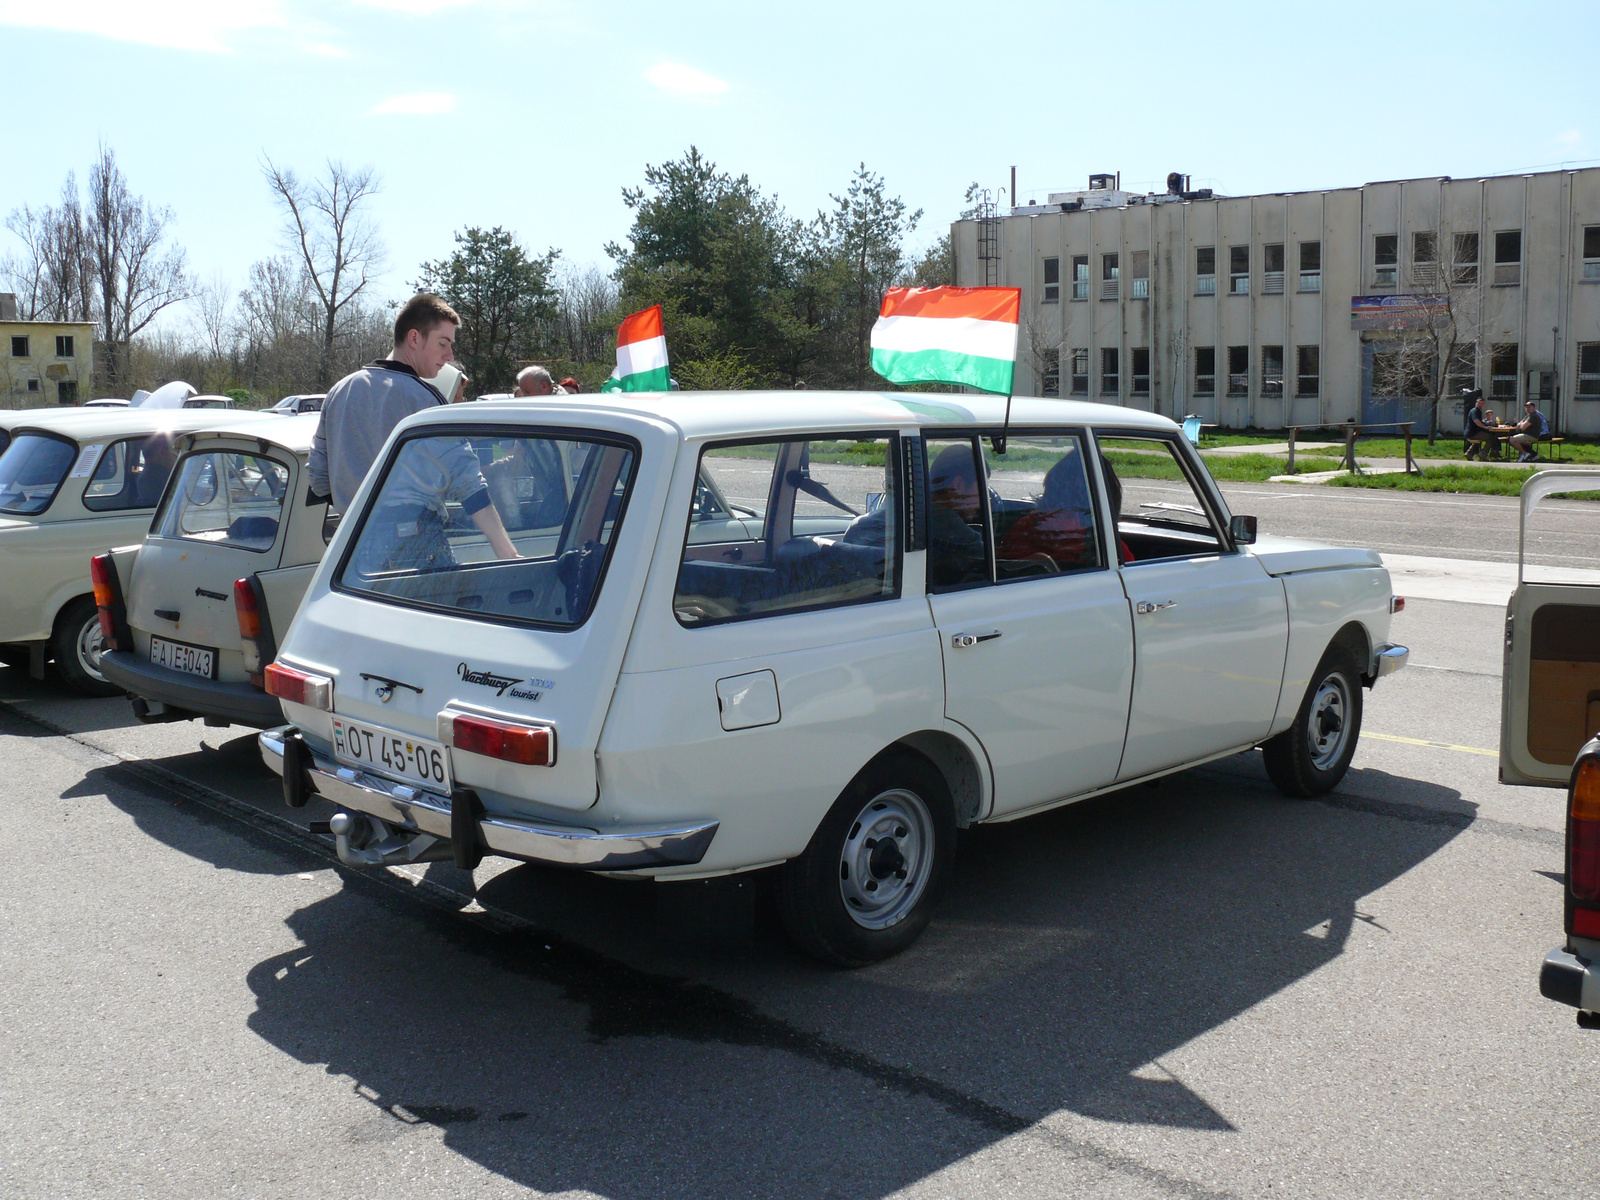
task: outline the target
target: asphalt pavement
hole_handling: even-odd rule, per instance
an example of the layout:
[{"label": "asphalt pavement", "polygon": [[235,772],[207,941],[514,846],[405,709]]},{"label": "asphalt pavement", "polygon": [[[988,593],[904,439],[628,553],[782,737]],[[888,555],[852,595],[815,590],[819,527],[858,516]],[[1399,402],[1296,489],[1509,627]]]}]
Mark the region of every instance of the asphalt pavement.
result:
[{"label": "asphalt pavement", "polygon": [[[304,825],[327,810],[284,810],[245,729],[134,725],[124,700],[83,701],[0,668],[0,760],[13,856],[0,910],[0,1194],[22,1196],[473,1196],[1199,1197],[1574,1196],[1592,1192],[1600,1139],[1593,1117],[1600,1040],[1536,992],[1538,962],[1560,939],[1562,793],[1496,783],[1502,580],[1488,565],[1515,559],[1515,501],[1228,485],[1229,503],[1270,530],[1404,553],[1423,589],[1394,623],[1413,663],[1367,695],[1363,737],[1350,776],[1322,802],[1282,800],[1252,753],[1028,820],[968,832],[951,888],[926,938],[901,958],[857,972],[827,970],[795,953],[777,930],[759,877],[658,886],[490,861],[471,877],[447,864],[374,873],[346,870]],[[1572,505],[1539,550],[1554,566],[1600,561],[1594,509]]]}]

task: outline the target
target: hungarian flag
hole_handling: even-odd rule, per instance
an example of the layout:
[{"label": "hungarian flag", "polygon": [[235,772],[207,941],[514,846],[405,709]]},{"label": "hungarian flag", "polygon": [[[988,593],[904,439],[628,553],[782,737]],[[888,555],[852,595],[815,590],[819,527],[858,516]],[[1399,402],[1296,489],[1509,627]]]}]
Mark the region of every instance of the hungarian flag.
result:
[{"label": "hungarian flag", "polygon": [[1019,324],[1020,289],[993,287],[964,288],[940,287],[932,288],[891,288],[885,295],[871,335],[871,366],[879,374],[894,383],[935,382],[968,385],[983,391],[1009,395],[1012,391]]},{"label": "hungarian flag", "polygon": [[669,387],[669,369],[661,306],[657,305],[626,317],[618,328],[616,353],[617,365],[613,373],[601,386],[601,392],[667,391]]}]

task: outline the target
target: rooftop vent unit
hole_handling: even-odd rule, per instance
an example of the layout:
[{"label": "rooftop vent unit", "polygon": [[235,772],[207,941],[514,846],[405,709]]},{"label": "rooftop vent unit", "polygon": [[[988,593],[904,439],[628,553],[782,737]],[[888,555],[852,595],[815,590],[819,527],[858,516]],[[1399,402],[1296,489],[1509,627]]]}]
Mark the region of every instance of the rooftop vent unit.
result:
[{"label": "rooftop vent unit", "polygon": [[1092,191],[1105,190],[1115,190],[1119,188],[1119,180],[1120,172],[1115,173],[1099,173],[1090,175],[1088,189]]}]

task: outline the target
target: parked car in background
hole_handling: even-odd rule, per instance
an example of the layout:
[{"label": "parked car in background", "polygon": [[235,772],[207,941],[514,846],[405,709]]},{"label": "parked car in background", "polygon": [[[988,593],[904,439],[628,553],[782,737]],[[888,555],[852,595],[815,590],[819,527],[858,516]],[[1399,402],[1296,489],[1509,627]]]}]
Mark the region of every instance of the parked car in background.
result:
[{"label": "parked car in background", "polygon": [[1546,998],[1577,1008],[1579,1025],[1600,1030],[1600,737],[1600,591],[1600,571],[1553,571],[1528,568],[1525,551],[1533,515],[1541,502],[1564,493],[1600,491],[1600,471],[1558,468],[1537,471],[1522,485],[1519,530],[1518,584],[1507,605],[1502,686],[1500,777],[1502,783],[1566,788],[1567,812],[1563,906],[1564,944],[1548,953],[1540,973],[1540,991]]},{"label": "parked car in background", "polygon": [[130,400],[124,399],[107,397],[91,399],[83,403],[84,408],[125,408],[130,406]]},{"label": "parked car in background", "polygon": [[110,550],[95,560],[94,573],[102,587],[112,636],[99,661],[104,677],[130,694],[136,716],[145,722],[203,718],[210,724],[275,725],[284,720],[278,700],[262,689],[262,670],[276,656],[275,633],[287,630],[326,543],[327,504],[310,502],[304,471],[318,417],[309,414],[271,422],[249,418],[192,431],[177,438],[174,480],[142,543]]},{"label": "parked car in background", "polygon": [[88,560],[105,547],[141,540],[164,489],[174,461],[174,438],[217,420],[205,412],[145,412],[134,408],[35,412],[29,422],[12,428],[11,441],[0,458],[0,638],[12,662],[25,663],[36,678],[42,678],[46,662],[52,660],[61,679],[80,692],[97,695],[116,694],[98,670],[101,637]]},{"label": "parked car in background", "polygon": [[[265,678],[291,723],[258,739],[292,806],[318,793],[340,808],[330,824],[344,861],[372,865],[447,857],[470,869],[486,854],[614,873],[682,879],[775,866],[779,911],[798,944],[830,963],[861,964],[899,952],[920,934],[952,859],[956,828],[1023,816],[1261,746],[1271,778],[1291,796],[1322,794],[1342,779],[1359,738],[1363,689],[1407,660],[1387,639],[1396,599],[1377,553],[1255,536],[1254,518],[1234,516],[1197,455],[1171,420],[1118,407],[1016,398],[1004,456],[994,452],[1006,407],[1002,398],[808,393],[560,396],[433,409],[398,426],[343,521]],[[468,513],[492,500],[520,558],[499,560]]]},{"label": "parked car in background", "polygon": [[320,412],[326,394],[287,395],[265,411],[279,415],[287,415]]}]

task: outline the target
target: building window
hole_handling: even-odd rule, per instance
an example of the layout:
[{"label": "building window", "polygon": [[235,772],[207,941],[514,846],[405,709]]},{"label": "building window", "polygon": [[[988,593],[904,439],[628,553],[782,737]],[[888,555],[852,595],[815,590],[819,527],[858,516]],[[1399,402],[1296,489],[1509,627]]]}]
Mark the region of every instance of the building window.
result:
[{"label": "building window", "polygon": [[25,336],[11,336],[11,357],[22,358],[29,358],[29,338]]},{"label": "building window", "polygon": [[1215,247],[1197,247],[1196,252],[1196,280],[1195,291],[1196,295],[1214,295],[1216,290],[1215,267]]},{"label": "building window", "polygon": [[1261,395],[1268,397],[1281,397],[1283,393],[1283,347],[1279,345],[1265,345],[1261,347],[1262,365],[1262,382]]},{"label": "building window", "polygon": [[37,378],[29,378],[26,383],[26,390],[30,393],[38,393],[41,389],[40,380]]},{"label": "building window", "polygon": [[1249,290],[1250,251],[1248,245],[1230,247],[1230,285],[1229,294],[1234,295],[1247,295]]},{"label": "building window", "polygon": [[1374,273],[1373,280],[1375,286],[1393,286],[1397,283],[1398,265],[1398,235],[1376,235],[1374,239]]},{"label": "building window", "polygon": [[1048,257],[1043,260],[1043,286],[1042,299],[1044,303],[1059,303],[1060,287],[1060,260],[1056,257]]},{"label": "building window", "polygon": [[78,402],[77,381],[62,380],[58,382],[57,388],[58,394],[58,404],[62,406],[75,406]]},{"label": "building window", "polygon": [[1520,275],[1522,240],[1521,230],[1497,232],[1494,236],[1494,271],[1493,282],[1494,286],[1508,286],[1520,284]]},{"label": "building window", "polygon": [[1298,291],[1305,293],[1315,293],[1321,291],[1321,241],[1300,242],[1299,250],[1300,254]]},{"label": "building window", "polygon": [[1119,351],[1115,348],[1103,348],[1101,352],[1101,378],[1100,395],[1105,396],[1118,396],[1120,392],[1119,363]]},{"label": "building window", "polygon": [[1578,363],[1577,396],[1583,399],[1600,399],[1600,342],[1578,343]]},{"label": "building window", "polygon": [[1435,231],[1420,231],[1413,234],[1412,260],[1412,274],[1414,282],[1421,286],[1434,286],[1438,283],[1437,238]]},{"label": "building window", "polygon": [[1320,390],[1320,345],[1299,345],[1297,349],[1297,379],[1296,396],[1301,397],[1318,397]]},{"label": "building window", "polygon": [[1284,293],[1285,264],[1284,245],[1280,243],[1263,245],[1263,294],[1275,295]]},{"label": "building window", "polygon": [[1070,358],[1071,376],[1070,380],[1071,396],[1087,396],[1089,392],[1089,351],[1085,348],[1071,349]]},{"label": "building window", "polygon": [[1072,263],[1073,272],[1072,281],[1072,301],[1087,301],[1089,294],[1089,260],[1087,255],[1073,256]]},{"label": "building window", "polygon": [[1227,395],[1232,396],[1247,396],[1249,381],[1249,346],[1229,346],[1228,351],[1228,382]]},{"label": "building window", "polygon": [[1150,392],[1151,375],[1150,366],[1150,352],[1148,347],[1135,347],[1131,349],[1132,367],[1132,396],[1148,396]]},{"label": "building window", "polygon": [[57,358],[71,358],[75,356],[73,335],[57,335],[55,341]]},{"label": "building window", "polygon": [[1060,397],[1060,349],[1048,349],[1041,352],[1040,358],[1041,372],[1041,396]]},{"label": "building window", "polygon": [[1463,391],[1471,390],[1476,387],[1476,355],[1474,342],[1456,347],[1451,353],[1446,367],[1446,395],[1459,398]]},{"label": "building window", "polygon": [[1458,284],[1476,284],[1478,280],[1479,250],[1479,235],[1475,233],[1458,233],[1454,235],[1453,281]]},{"label": "building window", "polygon": [[1130,296],[1134,299],[1147,299],[1149,295],[1149,262],[1150,256],[1148,251],[1136,251],[1131,254],[1131,277]]},{"label": "building window", "polygon": [[1491,350],[1490,375],[1490,398],[1515,401],[1518,394],[1517,384],[1519,353],[1518,343],[1492,345]]},{"label": "building window", "polygon": [[1582,279],[1586,281],[1600,281],[1600,225],[1585,226],[1583,230],[1583,258]]},{"label": "building window", "polygon": [[1196,346],[1195,351],[1195,395],[1216,395],[1216,346]]},{"label": "building window", "polygon": [[1114,300],[1118,297],[1119,259],[1118,254],[1102,254],[1102,281],[1101,300]]}]

